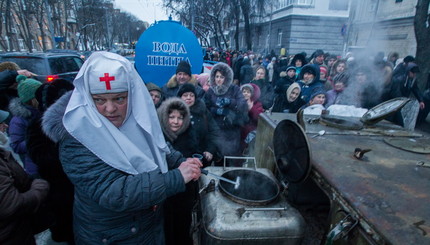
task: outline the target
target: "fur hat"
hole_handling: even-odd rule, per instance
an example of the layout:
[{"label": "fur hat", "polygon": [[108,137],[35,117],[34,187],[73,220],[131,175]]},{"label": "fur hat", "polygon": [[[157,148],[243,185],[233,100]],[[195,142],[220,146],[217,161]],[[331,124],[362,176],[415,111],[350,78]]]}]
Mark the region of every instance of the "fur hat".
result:
[{"label": "fur hat", "polygon": [[[211,70],[209,83],[211,88],[217,96],[224,95],[232,84],[233,80],[233,71],[230,66],[225,63],[221,62],[219,62],[213,66]],[[218,71],[225,77],[224,84],[221,86],[217,86],[215,82],[215,76]]]},{"label": "fur hat", "polygon": [[18,83],[17,92],[18,90],[18,95],[21,101],[21,102],[25,103],[35,98],[35,94],[36,90],[43,84],[41,82],[34,79],[28,78],[27,77],[22,75],[17,75],[16,80]]},{"label": "fur hat", "polygon": [[[157,110],[157,112],[160,122],[161,127],[164,134],[168,141],[172,142],[176,140],[178,136],[187,130],[190,124],[190,113],[188,105],[180,98],[175,97],[171,97],[163,102]],[[183,118],[183,124],[181,128],[177,132],[173,132],[170,128],[169,123],[169,112],[174,110],[178,110],[182,114]]]},{"label": "fur hat", "polygon": [[195,87],[194,85],[189,83],[184,83],[186,84],[181,85],[177,93],[178,98],[179,97],[182,97],[183,94],[187,92],[191,92],[196,96],[197,96]]},{"label": "fur hat", "polygon": [[17,64],[13,62],[5,61],[6,62],[1,62],[0,65],[0,72],[7,70],[11,70],[16,71],[20,70],[20,68]]},{"label": "fur hat", "polygon": [[39,103],[39,110],[43,112],[58,99],[67,92],[72,90],[74,89],[74,85],[70,82],[64,79],[55,79],[53,82],[49,83],[45,83],[40,86],[36,91],[35,93],[35,97]]},{"label": "fur hat", "polygon": [[161,88],[155,84],[153,83],[147,83],[146,86],[148,90],[148,91],[152,91],[155,90],[161,93],[162,93]]},{"label": "fur hat", "polygon": [[191,73],[191,67],[189,63],[187,61],[183,60],[177,65],[176,72],[177,75],[179,72],[183,72],[189,75],[189,76],[193,75]]}]

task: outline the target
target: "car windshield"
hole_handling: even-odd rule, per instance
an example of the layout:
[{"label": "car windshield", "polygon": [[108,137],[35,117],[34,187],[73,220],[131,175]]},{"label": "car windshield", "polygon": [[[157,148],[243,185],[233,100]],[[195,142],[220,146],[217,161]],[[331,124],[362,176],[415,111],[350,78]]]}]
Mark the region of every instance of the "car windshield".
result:
[{"label": "car windshield", "polygon": [[48,72],[45,65],[44,64],[43,59],[35,57],[2,57],[1,61],[4,62],[4,61],[8,61],[16,63],[21,69],[25,69],[40,75],[46,75],[49,73]]}]

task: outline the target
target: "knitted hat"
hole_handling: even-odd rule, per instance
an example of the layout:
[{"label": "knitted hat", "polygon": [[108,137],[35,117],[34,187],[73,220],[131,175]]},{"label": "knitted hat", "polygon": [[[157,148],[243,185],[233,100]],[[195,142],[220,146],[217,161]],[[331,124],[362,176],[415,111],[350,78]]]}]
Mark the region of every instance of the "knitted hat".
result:
[{"label": "knitted hat", "polygon": [[291,65],[286,68],[287,73],[289,70],[293,70],[296,71],[297,70],[295,66],[291,66]]},{"label": "knitted hat", "polygon": [[9,117],[10,113],[6,111],[2,110],[0,110],[0,123],[2,123]]},{"label": "knitted hat", "polygon": [[327,77],[327,73],[328,71],[326,66],[320,66],[320,73],[324,73]]},{"label": "knitted hat", "polygon": [[190,77],[191,75],[191,67],[189,63],[184,60],[182,60],[177,66],[176,70],[176,74],[180,73],[178,72],[183,72],[189,75]]},{"label": "knitted hat", "polygon": [[16,80],[18,83],[17,92],[18,90],[18,95],[21,101],[21,102],[25,103],[29,101],[34,98],[35,98],[35,93],[38,88],[42,85],[42,83],[34,79],[28,78],[27,77],[22,75],[17,75]]},{"label": "knitted hat", "polygon": [[152,91],[155,90],[161,93],[162,93],[161,88],[155,84],[153,83],[147,83],[146,86],[148,90],[148,91]]},{"label": "knitted hat", "polygon": [[336,74],[333,78],[333,83],[335,84],[339,82],[344,83],[344,85],[347,85],[348,84],[349,74],[346,72],[341,72],[343,73]]},{"label": "knitted hat", "polygon": [[194,85],[189,83],[184,83],[186,84],[181,85],[177,93],[177,96],[180,97],[185,93],[188,92],[192,92],[196,97],[196,92],[195,87]]},{"label": "knitted hat", "polygon": [[325,95],[325,91],[323,87],[315,87],[312,91],[312,93],[310,99],[311,100],[318,95],[323,94]]},{"label": "knitted hat", "polygon": [[246,89],[250,90],[251,96],[254,94],[254,88],[251,84],[247,83],[248,84],[243,84],[240,88],[241,91],[246,88]]},{"label": "knitted hat", "polygon": [[70,82],[68,80],[62,79],[55,79],[53,82],[49,83],[45,83],[40,86],[36,91],[35,93],[35,97],[39,103],[39,110],[43,112],[58,99],[67,92],[72,90],[74,89],[74,85]]}]

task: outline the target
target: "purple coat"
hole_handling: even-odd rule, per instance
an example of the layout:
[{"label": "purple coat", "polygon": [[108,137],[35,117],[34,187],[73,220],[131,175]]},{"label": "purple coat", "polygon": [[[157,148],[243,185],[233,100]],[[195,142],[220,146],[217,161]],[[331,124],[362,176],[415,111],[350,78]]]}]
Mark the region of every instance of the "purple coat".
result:
[{"label": "purple coat", "polygon": [[38,176],[38,170],[37,165],[34,164],[30,157],[27,153],[26,140],[26,136],[27,128],[31,120],[39,118],[40,114],[38,110],[27,105],[22,104],[18,97],[10,101],[9,109],[13,116],[9,124],[9,129],[10,145],[13,151],[21,156],[26,171],[29,175],[34,176]]}]

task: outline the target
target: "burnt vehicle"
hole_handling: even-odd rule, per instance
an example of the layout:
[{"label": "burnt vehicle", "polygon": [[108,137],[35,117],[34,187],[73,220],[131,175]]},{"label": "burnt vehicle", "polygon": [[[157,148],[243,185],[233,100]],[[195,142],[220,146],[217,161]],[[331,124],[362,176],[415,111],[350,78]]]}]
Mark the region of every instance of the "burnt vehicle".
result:
[{"label": "burnt vehicle", "polygon": [[406,130],[383,119],[399,110],[408,102],[408,98],[402,98],[374,107],[360,118],[347,118],[324,114],[320,116],[283,113],[264,113],[260,115],[256,138],[255,159],[256,166],[246,157],[242,167],[207,167],[208,171],[237,183],[239,178],[240,187],[209,176],[202,176],[199,181],[200,189],[200,204],[194,215],[196,240],[201,244],[369,244],[430,244],[430,210],[427,206],[430,202],[430,142],[429,135],[422,132]]}]

